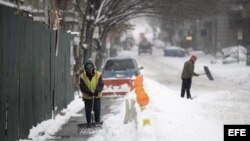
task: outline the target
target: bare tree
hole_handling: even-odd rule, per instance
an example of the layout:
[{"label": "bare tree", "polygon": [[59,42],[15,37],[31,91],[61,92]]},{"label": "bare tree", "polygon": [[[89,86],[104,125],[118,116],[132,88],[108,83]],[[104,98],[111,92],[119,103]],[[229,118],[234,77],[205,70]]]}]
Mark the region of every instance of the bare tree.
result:
[{"label": "bare tree", "polygon": [[[80,47],[81,45],[84,53],[83,60],[88,59],[93,51],[93,45],[94,43],[97,51],[96,61],[97,67],[100,67],[104,57],[106,37],[110,30],[114,28],[119,24],[126,21],[139,16],[158,16],[168,22],[180,23],[186,20],[201,18],[204,16],[214,14],[218,9],[215,8],[218,0],[161,0],[104,0],[86,0],[84,1],[76,0],[76,5],[81,14],[82,18],[82,26],[80,42]],[[93,38],[94,31],[95,27],[99,29],[99,38]]]},{"label": "bare tree", "polygon": [[[97,53],[97,58],[96,63],[99,68],[104,58],[104,53],[106,49],[105,44],[107,35],[110,31],[113,28],[117,25],[128,20],[139,16],[152,15],[156,12],[154,7],[157,7],[159,4],[159,0],[151,1],[153,0],[89,0],[85,1],[86,6],[85,8],[81,8],[80,0],[76,0],[76,4],[77,4],[82,14],[83,19],[82,26],[80,43],[83,48],[84,52],[84,56],[83,61],[89,58],[93,50],[93,41],[96,45]],[[93,39],[93,33],[95,28],[99,28],[99,37]]]}]

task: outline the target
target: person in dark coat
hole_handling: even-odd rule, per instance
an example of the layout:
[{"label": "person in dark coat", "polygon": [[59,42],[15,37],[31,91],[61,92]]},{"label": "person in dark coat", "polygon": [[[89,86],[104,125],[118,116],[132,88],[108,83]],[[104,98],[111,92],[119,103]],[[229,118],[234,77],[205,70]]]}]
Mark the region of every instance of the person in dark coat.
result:
[{"label": "person in dark coat", "polygon": [[95,67],[92,61],[90,60],[84,64],[84,70],[80,75],[80,88],[85,105],[85,111],[87,123],[91,124],[91,115],[92,107],[93,105],[94,117],[95,123],[100,123],[101,105],[101,100],[102,92],[104,85],[101,73],[95,69]]},{"label": "person in dark coat", "polygon": [[192,99],[190,92],[190,90],[192,82],[192,77],[195,76],[199,76],[199,74],[195,73],[194,70],[194,65],[197,59],[198,58],[194,55],[193,54],[189,60],[185,62],[183,69],[181,78],[182,80],[181,96],[183,99],[185,95],[185,91],[187,94],[187,99]]}]

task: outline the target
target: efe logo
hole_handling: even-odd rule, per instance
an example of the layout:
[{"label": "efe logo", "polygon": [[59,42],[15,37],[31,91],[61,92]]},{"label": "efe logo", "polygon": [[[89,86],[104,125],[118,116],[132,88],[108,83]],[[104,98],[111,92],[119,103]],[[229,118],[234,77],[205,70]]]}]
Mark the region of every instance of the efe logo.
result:
[{"label": "efe logo", "polygon": [[250,125],[224,125],[224,141],[250,141]]},{"label": "efe logo", "polygon": [[246,129],[228,129],[228,136],[246,136]]}]

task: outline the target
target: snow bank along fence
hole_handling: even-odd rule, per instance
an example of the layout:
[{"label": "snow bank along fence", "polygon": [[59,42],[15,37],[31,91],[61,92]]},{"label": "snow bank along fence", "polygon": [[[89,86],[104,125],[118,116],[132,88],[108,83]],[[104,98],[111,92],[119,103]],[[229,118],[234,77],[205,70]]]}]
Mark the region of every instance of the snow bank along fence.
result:
[{"label": "snow bank along fence", "polygon": [[71,66],[70,61],[70,42],[74,38],[62,31],[58,32],[50,30],[40,23],[32,21],[28,16],[24,17],[22,13],[16,14],[14,9],[8,8],[0,5],[0,85],[0,141],[12,141],[20,139],[27,138],[30,129],[42,121],[52,118],[52,111],[56,106],[58,110],[66,107],[69,102],[73,100],[73,77],[70,73]]},{"label": "snow bank along fence", "polygon": [[[143,85],[143,75],[139,74],[136,77],[134,87],[135,85],[136,100],[138,104],[140,107],[141,111],[143,111],[145,110],[147,105],[149,102],[149,97],[147,93],[145,91]],[[135,100],[130,99],[129,101],[127,98],[126,103],[126,112],[124,120],[124,124],[128,123],[128,122],[133,120],[136,119],[136,113],[135,104]],[[143,122],[138,122],[143,124],[141,125],[143,126],[150,125],[151,123],[150,119],[147,117],[142,117]]]}]

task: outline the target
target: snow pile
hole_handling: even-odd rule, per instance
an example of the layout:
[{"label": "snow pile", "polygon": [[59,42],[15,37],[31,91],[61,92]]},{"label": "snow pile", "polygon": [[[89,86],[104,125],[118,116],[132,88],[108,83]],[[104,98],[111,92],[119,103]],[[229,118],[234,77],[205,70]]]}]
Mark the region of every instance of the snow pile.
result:
[{"label": "snow pile", "polygon": [[246,61],[246,55],[247,51],[245,47],[241,46],[232,46],[234,47],[230,47],[224,48],[222,49],[223,55],[225,57],[223,57],[225,61],[227,60],[231,61],[229,60],[237,60],[239,56],[239,60],[242,61]]},{"label": "snow pile", "polygon": [[222,62],[223,64],[227,64],[241,62],[245,62],[246,60],[247,49],[245,47],[241,46],[233,46],[231,47],[227,47],[222,49],[220,53],[216,53],[216,56],[219,57],[215,59],[217,60],[212,60],[211,63],[215,63]]},{"label": "snow pile", "polygon": [[165,42],[162,41],[158,39],[157,39],[153,41],[154,47],[161,48],[165,48],[166,45]]},{"label": "snow pile", "polygon": [[[122,124],[123,122],[125,111],[124,112],[125,106],[124,101],[117,109],[117,113],[111,116],[105,120],[103,125],[103,129],[99,131],[96,135],[87,141],[117,141],[115,140],[124,141],[128,140],[133,141],[160,141],[169,140],[176,141],[184,139],[188,141],[201,140],[207,141],[214,140],[214,141],[222,139],[222,129],[220,132],[220,124],[215,121],[210,120],[205,118],[207,117],[201,113],[202,109],[201,107],[197,107],[197,103],[190,100],[182,99],[179,98],[179,92],[171,90],[160,84],[152,80],[145,78],[145,89],[150,97],[150,102],[146,109],[142,111],[136,104],[137,117],[135,121],[130,122],[127,124]],[[145,119],[150,121],[148,125],[143,125],[143,122]],[[208,138],[203,138],[208,135],[214,134]],[[132,91],[129,95],[135,95]]]},{"label": "snow pile", "polygon": [[58,115],[54,118],[56,119],[51,119],[42,122],[36,126],[31,128],[30,131],[28,138],[36,141],[37,140],[43,140],[50,139],[54,139],[53,135],[55,135],[55,133],[61,129],[62,125],[63,125],[69,121],[70,117],[81,111],[84,106],[84,105],[83,101],[79,98],[77,94],[75,92],[75,100],[70,103],[67,107],[67,109],[63,109],[61,112],[61,114],[56,114]]}]

